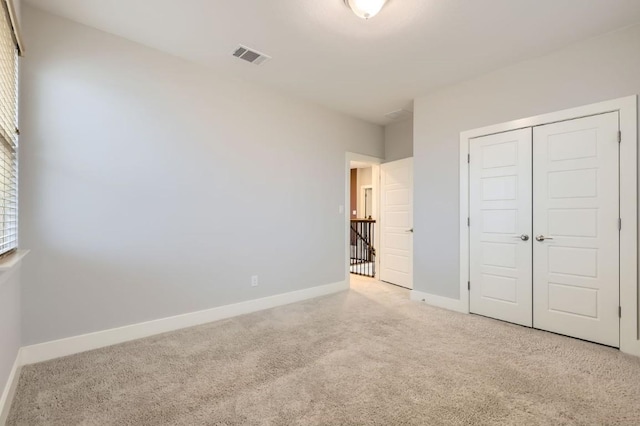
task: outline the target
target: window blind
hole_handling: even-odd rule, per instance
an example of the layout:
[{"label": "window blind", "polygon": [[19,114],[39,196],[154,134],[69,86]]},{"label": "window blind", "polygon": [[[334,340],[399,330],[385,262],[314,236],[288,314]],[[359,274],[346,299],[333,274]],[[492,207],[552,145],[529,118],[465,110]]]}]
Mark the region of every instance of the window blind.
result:
[{"label": "window blind", "polygon": [[17,182],[17,157],[18,135],[17,124],[18,84],[18,49],[7,3],[1,0],[0,12],[0,256],[9,253],[17,248],[17,209],[18,205]]}]

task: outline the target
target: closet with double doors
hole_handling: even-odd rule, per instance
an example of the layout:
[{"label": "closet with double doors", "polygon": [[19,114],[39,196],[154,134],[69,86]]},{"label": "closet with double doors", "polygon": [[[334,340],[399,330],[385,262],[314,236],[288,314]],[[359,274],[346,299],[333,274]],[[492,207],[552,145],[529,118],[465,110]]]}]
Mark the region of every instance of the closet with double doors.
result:
[{"label": "closet with double doors", "polygon": [[619,348],[620,264],[620,249],[619,112],[605,113],[469,139],[469,275],[470,281],[469,310],[473,313]]}]

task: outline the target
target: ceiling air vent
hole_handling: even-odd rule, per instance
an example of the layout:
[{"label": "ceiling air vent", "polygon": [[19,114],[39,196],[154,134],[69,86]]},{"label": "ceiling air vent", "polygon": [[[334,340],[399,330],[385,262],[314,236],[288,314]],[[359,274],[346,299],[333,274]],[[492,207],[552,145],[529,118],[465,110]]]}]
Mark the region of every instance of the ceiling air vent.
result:
[{"label": "ceiling air vent", "polygon": [[240,45],[234,52],[233,55],[234,56],[256,65],[260,65],[270,59],[271,57],[244,46]]},{"label": "ceiling air vent", "polygon": [[406,119],[412,116],[412,111],[402,109],[398,109],[400,110],[393,111],[386,114],[385,115],[386,118],[393,120],[401,120]]}]

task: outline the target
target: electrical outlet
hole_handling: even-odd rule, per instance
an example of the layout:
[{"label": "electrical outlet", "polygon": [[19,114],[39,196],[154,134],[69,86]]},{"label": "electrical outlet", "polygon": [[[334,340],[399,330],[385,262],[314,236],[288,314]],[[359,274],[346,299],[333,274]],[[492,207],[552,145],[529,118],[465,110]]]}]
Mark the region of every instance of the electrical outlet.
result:
[{"label": "electrical outlet", "polygon": [[259,276],[255,275],[251,277],[251,286],[254,287],[258,286],[258,277]]}]

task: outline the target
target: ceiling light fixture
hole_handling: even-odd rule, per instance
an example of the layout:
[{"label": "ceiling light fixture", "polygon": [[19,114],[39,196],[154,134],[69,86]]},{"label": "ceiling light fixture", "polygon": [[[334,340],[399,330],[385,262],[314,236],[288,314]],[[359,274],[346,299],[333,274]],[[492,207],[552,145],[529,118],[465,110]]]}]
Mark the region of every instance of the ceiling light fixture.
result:
[{"label": "ceiling light fixture", "polygon": [[387,0],[344,0],[344,2],[347,6],[351,8],[355,15],[363,19],[369,19],[373,17],[378,14],[383,7]]}]

